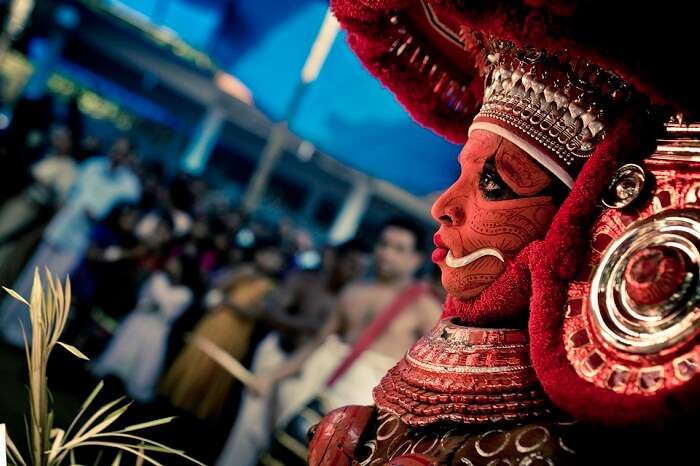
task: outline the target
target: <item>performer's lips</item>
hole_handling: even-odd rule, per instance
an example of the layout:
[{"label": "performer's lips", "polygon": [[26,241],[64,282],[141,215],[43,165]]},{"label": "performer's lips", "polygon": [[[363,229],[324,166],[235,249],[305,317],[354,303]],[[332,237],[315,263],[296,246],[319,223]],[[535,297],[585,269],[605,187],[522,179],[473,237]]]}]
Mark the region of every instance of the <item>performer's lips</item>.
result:
[{"label": "performer's lips", "polygon": [[431,258],[434,263],[438,263],[444,260],[448,254],[449,250],[448,249],[440,248],[436,248],[433,252]]},{"label": "performer's lips", "polygon": [[449,250],[445,245],[442,240],[439,234],[436,233],[433,238],[436,248],[433,252],[431,258],[434,263],[438,263],[444,260],[448,254]]}]

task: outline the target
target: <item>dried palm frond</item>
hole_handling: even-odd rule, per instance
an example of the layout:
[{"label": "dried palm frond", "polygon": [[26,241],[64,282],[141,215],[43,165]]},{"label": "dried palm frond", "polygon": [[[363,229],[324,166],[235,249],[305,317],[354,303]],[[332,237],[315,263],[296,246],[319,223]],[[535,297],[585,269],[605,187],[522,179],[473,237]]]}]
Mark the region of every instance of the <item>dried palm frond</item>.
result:
[{"label": "dried palm frond", "polygon": [[[110,430],[113,424],[121,418],[131,404],[122,398],[110,402],[93,411],[91,407],[104,385],[101,381],[90,394],[67,429],[53,428],[53,413],[46,375],[49,357],[54,348],[59,345],[78,358],[88,360],[86,356],[75,347],[59,341],[68,319],[71,299],[71,288],[69,279],[63,284],[46,269],[44,285],[37,270],[35,270],[33,285],[29,302],[13,290],[3,287],[11,296],[28,306],[31,324],[30,335],[22,328],[29,375],[29,391],[30,409],[27,427],[30,450],[29,462],[25,460],[7,433],[7,443],[10,465],[21,466],[53,466],[76,465],[76,449],[84,447],[98,447],[115,451],[112,466],[120,466],[123,452],[135,455],[138,464],[162,465],[149,454],[162,453],[176,455],[198,465],[202,463],[186,455],[183,451],[177,450],[133,433],[171,422],[175,417],[169,417],[132,425],[116,430]],[[103,455],[100,454],[94,464],[98,465]],[[87,411],[93,412],[88,418]]]}]

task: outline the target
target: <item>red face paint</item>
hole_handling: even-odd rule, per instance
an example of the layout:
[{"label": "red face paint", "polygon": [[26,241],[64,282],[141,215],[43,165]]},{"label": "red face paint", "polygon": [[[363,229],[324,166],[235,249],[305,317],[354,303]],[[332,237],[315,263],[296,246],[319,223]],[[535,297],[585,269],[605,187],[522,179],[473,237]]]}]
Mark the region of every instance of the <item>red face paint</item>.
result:
[{"label": "red face paint", "polygon": [[[431,215],[441,224],[435,239],[437,248],[432,258],[442,269],[442,284],[450,294],[461,299],[467,299],[476,296],[498,277],[503,271],[507,262],[532,241],[543,237],[557,209],[551,196],[536,195],[552,182],[552,177],[518,147],[501,137],[489,132],[480,130],[473,132],[460,154],[461,176],[434,202]],[[502,253],[505,263],[492,256],[483,257],[465,266],[454,268],[446,265],[448,250],[452,257],[459,258],[485,248],[494,248]],[[503,190],[512,193],[510,197],[500,200],[492,200],[485,188],[494,187],[504,183]],[[500,179],[495,182],[486,175],[485,165],[491,160]]]}]

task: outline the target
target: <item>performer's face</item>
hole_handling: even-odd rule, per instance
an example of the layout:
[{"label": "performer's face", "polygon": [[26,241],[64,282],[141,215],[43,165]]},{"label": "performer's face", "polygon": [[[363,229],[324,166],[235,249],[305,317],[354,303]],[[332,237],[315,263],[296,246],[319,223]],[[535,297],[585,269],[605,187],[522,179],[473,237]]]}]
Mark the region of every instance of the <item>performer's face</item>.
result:
[{"label": "performer's face", "polygon": [[435,202],[432,209],[432,215],[440,224],[435,240],[437,248],[433,254],[433,260],[442,269],[442,284],[449,293],[461,299],[471,298],[479,294],[504,271],[506,263],[530,242],[543,237],[557,209],[548,189],[553,182],[552,176],[535,162],[529,155],[507,140],[487,131],[475,130],[460,153],[461,176]]}]

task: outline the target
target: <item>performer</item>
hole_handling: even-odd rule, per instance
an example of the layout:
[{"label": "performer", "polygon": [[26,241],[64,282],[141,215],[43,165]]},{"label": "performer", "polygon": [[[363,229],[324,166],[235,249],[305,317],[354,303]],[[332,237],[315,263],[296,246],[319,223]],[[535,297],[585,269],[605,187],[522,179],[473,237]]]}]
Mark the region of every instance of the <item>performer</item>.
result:
[{"label": "performer", "polygon": [[[463,173],[434,204],[432,213],[439,225],[433,259],[442,269],[442,283],[448,293],[442,320],[429,335],[420,339],[374,390],[375,406],[348,406],[331,412],[314,430],[309,455],[310,465],[565,464],[639,464],[656,461],[667,463],[692,447],[683,422],[697,417],[700,350],[700,309],[696,304],[700,237],[697,189],[700,184],[700,166],[688,155],[698,151],[700,128],[680,121],[664,126],[671,112],[700,110],[700,97],[690,76],[679,68],[693,52],[692,27],[682,9],[671,3],[662,9],[597,2],[526,0],[521,2],[385,1],[332,1],[332,8],[349,35],[350,45],[370,71],[386,84],[417,120],[457,143],[466,141],[458,159]],[[626,27],[634,15],[634,30]],[[653,430],[662,422],[667,430]]]}]

